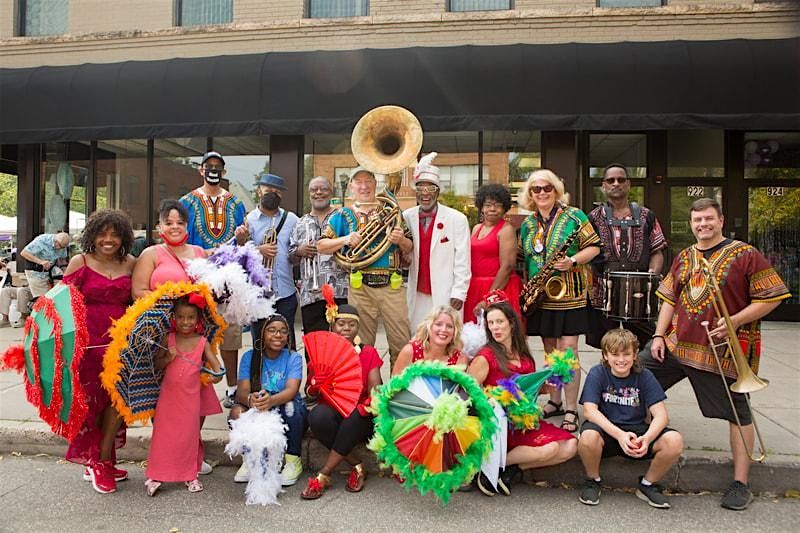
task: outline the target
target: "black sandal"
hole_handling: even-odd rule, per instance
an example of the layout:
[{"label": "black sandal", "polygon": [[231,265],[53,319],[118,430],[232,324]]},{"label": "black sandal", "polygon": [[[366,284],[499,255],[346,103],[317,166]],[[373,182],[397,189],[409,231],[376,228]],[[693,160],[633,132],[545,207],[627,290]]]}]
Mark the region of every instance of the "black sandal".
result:
[{"label": "black sandal", "polygon": [[[573,433],[577,432],[578,430],[580,420],[578,414],[575,410],[564,410],[564,418],[562,422],[560,427],[566,431]],[[566,418],[567,415],[574,415],[574,421],[568,421]],[[567,429],[571,427],[574,429]]]},{"label": "black sandal", "polygon": [[555,408],[553,411],[547,411],[543,409],[542,412],[543,413],[541,418],[546,419],[551,417],[558,416],[565,414],[565,413],[562,409],[562,403],[556,403],[551,400],[548,400],[544,407],[549,405]]}]

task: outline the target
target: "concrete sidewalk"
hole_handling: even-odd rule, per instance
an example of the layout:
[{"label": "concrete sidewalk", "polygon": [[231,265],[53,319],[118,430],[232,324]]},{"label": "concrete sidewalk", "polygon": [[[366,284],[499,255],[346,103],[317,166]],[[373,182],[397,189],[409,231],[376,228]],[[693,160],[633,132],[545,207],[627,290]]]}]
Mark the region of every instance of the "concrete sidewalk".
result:
[{"label": "concrete sidewalk", "polygon": [[[800,363],[797,356],[800,345],[800,324],[771,322],[763,324],[762,359],[759,376],[770,381],[770,387],[752,396],[756,420],[767,446],[768,456],[763,464],[754,464],[751,473],[751,481],[754,491],[781,494],[787,490],[800,488]],[[670,489],[682,491],[725,490],[732,477],[727,422],[707,419],[701,416],[688,382],[684,381],[669,391],[668,407],[671,426],[682,432],[686,445],[683,459],[661,482]],[[0,452],[41,453],[64,455],[65,441],[52,434],[26,399],[21,375],[11,372],[0,373]],[[231,463],[223,451],[227,438],[227,428],[224,415],[207,418],[203,432],[207,459],[213,464]],[[644,465],[616,457],[604,464],[603,473],[604,483],[610,486],[631,486],[632,481],[644,472]],[[584,472],[577,458],[565,464],[529,473],[535,480],[576,485],[582,481]],[[152,429],[148,427],[129,427],[127,445],[119,453],[120,458],[140,461],[146,459]],[[307,471],[317,470],[324,460],[326,450],[317,442],[308,438],[304,448],[304,462]],[[21,342],[22,329],[4,328],[0,330],[0,352],[10,344]],[[599,351],[582,344],[580,352],[583,370],[587,370],[599,362]],[[530,341],[537,364],[542,365],[542,347],[539,339]],[[382,355],[387,352],[385,337],[381,330],[377,346]],[[374,457],[364,449],[359,452],[372,468],[376,468]],[[388,355],[383,368],[384,380],[388,375]],[[217,388],[221,398],[224,386],[218,383]],[[244,335],[245,342],[249,343],[250,335]]]}]

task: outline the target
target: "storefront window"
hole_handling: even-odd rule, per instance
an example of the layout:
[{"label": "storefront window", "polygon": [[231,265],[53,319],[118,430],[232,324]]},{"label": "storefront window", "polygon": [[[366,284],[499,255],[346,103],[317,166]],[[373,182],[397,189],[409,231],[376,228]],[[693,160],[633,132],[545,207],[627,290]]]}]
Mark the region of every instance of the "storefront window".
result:
[{"label": "storefront window", "polygon": [[[464,132],[426,132],[420,156],[424,156],[431,152],[437,151],[438,155],[432,163],[440,169],[440,202],[464,213],[477,221],[477,214],[474,208],[474,194],[478,187],[481,179],[485,182],[500,180],[502,174],[495,179],[491,174],[492,169],[485,164],[481,173],[479,157],[479,132],[462,131]],[[416,206],[416,199],[413,188],[412,178],[415,161],[409,167],[408,189],[405,180],[398,197],[404,207]]]},{"label": "storefront window", "polygon": [[750,179],[800,179],[800,132],[749,132],[745,134],[744,150],[745,178]]},{"label": "storefront window", "polygon": [[667,136],[667,177],[672,178],[720,178],[725,176],[724,159],[724,132],[720,130],[702,130],[696,131],[683,130],[679,131],[668,131]]},{"label": "storefront window", "polygon": [[69,16],[69,0],[20,0],[19,5],[20,28],[18,33],[22,36],[42,36],[66,34],[68,30]]},{"label": "storefront window", "polygon": [[[593,204],[605,202],[607,198],[601,187],[605,167],[610,164],[621,164],[625,166],[631,183],[629,199],[643,205],[644,197],[644,180],[647,175],[647,140],[645,134],[590,134],[589,139],[590,144],[589,161],[589,182],[591,189],[591,200]],[[586,211],[590,211],[594,207],[589,206]],[[570,202],[577,205],[577,199]]]},{"label": "storefront window", "polygon": [[708,186],[692,186],[678,187],[672,186],[670,190],[670,225],[669,240],[672,251],[676,254],[681,250],[695,243],[696,240],[691,230],[689,209],[692,203],[701,198],[713,198],[724,207],[722,187]]},{"label": "storefront window", "polygon": [[226,164],[226,171],[227,189],[243,201],[248,212],[255,207],[257,181],[262,173],[269,172],[270,157],[269,138],[265,136],[244,136],[240,137],[217,137],[212,139],[213,150],[217,151],[224,157]]},{"label": "storefront window", "polygon": [[132,219],[135,235],[141,238],[145,237],[148,219],[147,204],[147,139],[125,139],[98,141],[95,153],[96,163],[95,179],[97,192],[96,203],[98,209],[107,207],[121,209],[127,212]]},{"label": "storefront window", "polygon": [[86,205],[86,189],[90,160],[90,142],[71,142],[67,143],[46,143],[42,163],[41,175],[42,181],[40,205],[42,215],[41,226],[43,233],[54,233],[66,231],[74,236],[84,229],[87,214]]},{"label": "storefront window", "polygon": [[524,214],[517,204],[517,194],[529,173],[542,168],[541,132],[537,131],[483,131],[483,146],[484,150],[483,159],[484,169],[483,184],[493,182],[507,185],[512,195],[512,207],[508,215]]},{"label": "storefront window", "polygon": [[153,188],[154,192],[153,209],[157,209],[161,200],[168,198],[179,198],[202,184],[202,179],[197,169],[204,153],[206,152],[207,138],[203,137],[196,138],[185,138],[155,139],[154,144],[153,177]]},{"label": "storefront window", "polygon": [[792,294],[792,298],[784,302],[796,304],[800,303],[800,187],[772,186],[774,187],[752,187],[748,189],[748,242],[762,252],[780,275]]}]

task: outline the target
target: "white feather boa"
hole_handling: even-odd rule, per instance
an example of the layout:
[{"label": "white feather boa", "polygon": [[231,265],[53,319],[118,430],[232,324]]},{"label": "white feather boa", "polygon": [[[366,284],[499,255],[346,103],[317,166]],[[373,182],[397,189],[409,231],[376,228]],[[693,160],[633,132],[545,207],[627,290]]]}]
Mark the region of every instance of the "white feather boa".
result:
[{"label": "white feather boa", "polygon": [[275,312],[274,305],[275,299],[271,297],[266,297],[260,288],[249,283],[247,274],[240,264],[234,263],[218,266],[205,259],[197,259],[190,262],[187,271],[192,279],[199,283],[205,283],[211,288],[216,300],[220,303],[219,310],[226,322],[230,324],[245,325],[253,323],[260,319],[267,317]]},{"label": "white feather boa", "polygon": [[476,355],[478,351],[486,345],[487,341],[483,321],[482,313],[478,318],[477,323],[473,322],[465,323],[461,333],[461,338],[463,345],[463,352],[467,354],[469,361]]},{"label": "white feather boa", "polygon": [[249,479],[245,492],[247,505],[263,505],[274,504],[279,505],[277,497],[282,491],[280,471],[287,442],[285,431],[288,429],[277,410],[261,411],[249,409],[237,419],[230,422],[232,429],[229,433],[229,442],[224,450],[229,456],[242,455],[249,472]]}]

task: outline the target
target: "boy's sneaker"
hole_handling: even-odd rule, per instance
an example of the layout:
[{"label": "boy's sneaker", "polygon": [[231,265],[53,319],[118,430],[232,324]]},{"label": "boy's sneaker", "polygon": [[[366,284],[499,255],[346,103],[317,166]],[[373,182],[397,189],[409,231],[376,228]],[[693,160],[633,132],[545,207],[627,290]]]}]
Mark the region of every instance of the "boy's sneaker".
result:
[{"label": "boy's sneaker", "polygon": [[584,485],[579,497],[579,501],[587,505],[598,505],[599,503],[601,489],[600,482],[590,478],[586,478]]},{"label": "boy's sneaker", "polygon": [[249,472],[247,466],[244,461],[237,471],[234,477],[234,482],[239,483],[245,483],[249,481]]},{"label": "boy's sneaker", "polygon": [[725,491],[721,499],[721,507],[733,510],[745,510],[753,500],[753,495],[749,485],[739,482],[741,481],[734,480]]},{"label": "boy's sneaker", "polygon": [[303,468],[301,458],[298,456],[290,454],[285,454],[284,459],[284,465],[281,472],[282,484],[285,487],[294,485],[302,474]]},{"label": "boy's sneaker", "polygon": [[662,509],[667,509],[671,507],[666,497],[662,494],[663,490],[663,487],[657,484],[653,484],[645,486],[641,483],[642,479],[640,475],[638,486],[636,493],[637,497],[647,502],[650,506]]}]

